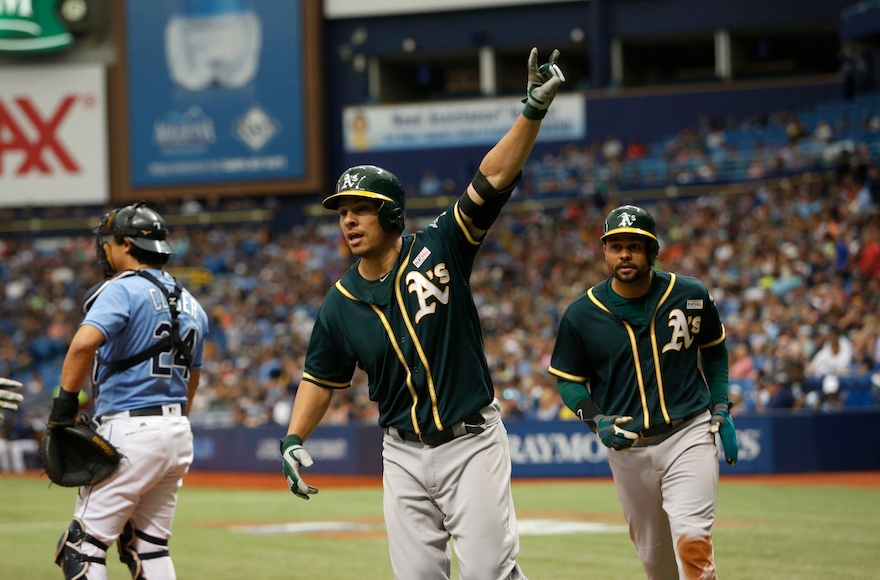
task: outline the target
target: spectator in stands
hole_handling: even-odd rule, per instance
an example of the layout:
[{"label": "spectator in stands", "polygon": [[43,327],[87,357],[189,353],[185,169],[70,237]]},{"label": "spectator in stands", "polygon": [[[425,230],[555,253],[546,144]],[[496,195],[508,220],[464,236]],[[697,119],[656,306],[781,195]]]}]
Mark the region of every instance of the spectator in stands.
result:
[{"label": "spectator in stands", "polygon": [[641,140],[637,139],[631,139],[627,145],[626,150],[626,157],[628,161],[635,161],[644,157],[647,153],[647,148]]},{"label": "spectator in stands", "polygon": [[784,373],[773,373],[762,378],[763,387],[759,395],[759,410],[767,410],[792,409],[796,403],[796,398],[792,391],[788,376]]},{"label": "spectator in stands", "polygon": [[27,465],[25,459],[26,455],[34,456],[38,450],[37,433],[33,426],[33,418],[26,415],[24,411],[20,409],[6,415],[6,419],[0,426],[0,471],[7,473],[11,472],[19,474],[24,473]]},{"label": "spectator in stands", "polygon": [[864,228],[862,232],[862,247],[859,253],[858,264],[857,268],[863,278],[867,280],[876,279],[880,276],[880,229],[875,223]]},{"label": "spectator in stands", "polygon": [[609,135],[604,142],[601,149],[602,155],[606,162],[619,160],[623,152],[623,144],[615,135]]},{"label": "spectator in stands", "polygon": [[822,119],[818,123],[812,134],[812,138],[816,141],[824,143],[831,143],[834,137],[834,131],[830,124],[827,120]]},{"label": "spectator in stands", "polygon": [[832,412],[839,411],[845,408],[845,403],[840,395],[840,380],[835,375],[828,375],[822,381],[820,390],[814,390],[807,394],[805,401],[804,407],[810,409],[822,412]]},{"label": "spectator in stands", "polygon": [[558,419],[563,405],[562,401],[557,389],[543,387],[537,401],[537,407],[528,411],[525,415],[525,419],[541,421],[550,421]]},{"label": "spectator in stands", "polygon": [[729,379],[732,381],[741,380],[753,381],[756,374],[754,359],[752,358],[749,345],[745,341],[737,344],[732,350],[730,361]]},{"label": "spectator in stands", "polygon": [[845,376],[849,374],[853,358],[853,349],[850,340],[846,337],[841,335],[837,328],[832,327],[826,331],[823,345],[812,358],[807,368],[807,375],[820,378],[828,375]]},{"label": "spectator in stands", "polygon": [[715,117],[711,117],[708,121],[707,131],[705,139],[705,148],[711,151],[717,151],[723,149],[726,143],[726,136],[722,125]]},{"label": "spectator in stands", "polygon": [[419,183],[419,194],[424,197],[432,197],[437,195],[442,191],[443,187],[442,180],[438,177],[434,171],[426,168]]},{"label": "spectator in stands", "polygon": [[796,143],[806,137],[808,133],[805,126],[801,120],[796,117],[792,116],[786,125],[786,135],[790,143]]},{"label": "spectator in stands", "polygon": [[728,399],[731,404],[730,413],[733,416],[740,416],[748,413],[749,409],[746,402],[743,397],[744,393],[744,389],[739,383],[731,382],[728,386]]}]

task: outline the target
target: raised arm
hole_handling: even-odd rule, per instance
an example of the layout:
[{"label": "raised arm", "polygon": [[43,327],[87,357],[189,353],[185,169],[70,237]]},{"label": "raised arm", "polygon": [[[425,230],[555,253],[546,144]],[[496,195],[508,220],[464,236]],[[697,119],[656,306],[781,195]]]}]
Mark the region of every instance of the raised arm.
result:
[{"label": "raised arm", "polygon": [[523,167],[532,150],[540,129],[541,123],[564,77],[557,63],[560,51],[554,50],[548,62],[538,67],[538,51],[534,47],[529,55],[527,94],[523,110],[511,128],[482,160],[477,174],[460,201],[459,208],[465,223],[472,236],[480,238],[496,219],[520,179]]}]

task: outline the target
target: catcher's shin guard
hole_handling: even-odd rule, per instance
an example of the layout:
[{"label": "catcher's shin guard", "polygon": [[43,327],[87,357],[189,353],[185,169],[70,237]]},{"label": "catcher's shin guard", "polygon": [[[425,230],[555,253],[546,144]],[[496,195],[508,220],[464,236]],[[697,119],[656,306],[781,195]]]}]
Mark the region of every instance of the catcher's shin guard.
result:
[{"label": "catcher's shin guard", "polygon": [[86,533],[80,520],[74,519],[71,523],[69,529],[62,534],[56,549],[55,563],[62,568],[66,580],[88,580],[93,577],[89,574],[89,566],[93,563],[105,566],[107,558],[83,554],[81,550],[83,542],[87,542],[98,548],[106,556],[107,545]]},{"label": "catcher's shin guard", "polygon": [[[145,561],[163,558],[169,558],[169,567],[170,563],[169,552],[167,548],[168,540],[149,535],[135,528],[130,520],[126,525],[117,542],[120,560],[128,566],[134,580],[148,580],[145,570]],[[138,540],[142,543],[147,543],[164,548],[155,551],[145,552],[139,552],[137,548]]]}]

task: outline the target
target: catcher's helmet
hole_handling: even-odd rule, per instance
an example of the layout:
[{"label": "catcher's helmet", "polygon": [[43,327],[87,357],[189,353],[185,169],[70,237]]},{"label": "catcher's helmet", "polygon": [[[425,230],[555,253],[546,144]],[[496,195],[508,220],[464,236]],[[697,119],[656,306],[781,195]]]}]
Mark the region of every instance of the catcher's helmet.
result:
[{"label": "catcher's helmet", "polygon": [[387,232],[399,232],[403,230],[405,225],[405,192],[397,177],[384,169],[370,165],[363,165],[350,168],[343,173],[338,180],[336,187],[336,192],[323,200],[322,205],[328,209],[337,209],[339,204],[339,198],[346,196],[354,196],[370,198],[380,202],[378,214],[380,224]]},{"label": "catcher's helmet", "polygon": [[172,247],[166,240],[168,231],[163,218],[156,211],[146,206],[143,201],[106,213],[93,230],[95,237],[95,243],[98,259],[106,275],[112,274],[115,270],[109,262],[106,245],[104,241],[104,236],[120,236],[129,240],[132,245],[147,252],[163,255],[170,255],[174,253]]},{"label": "catcher's helmet", "polygon": [[603,241],[609,236],[622,233],[637,234],[647,237],[647,252],[650,263],[653,264],[659,254],[659,244],[656,232],[656,226],[653,217],[644,209],[631,205],[624,205],[612,210],[605,219],[603,235],[600,237]]}]

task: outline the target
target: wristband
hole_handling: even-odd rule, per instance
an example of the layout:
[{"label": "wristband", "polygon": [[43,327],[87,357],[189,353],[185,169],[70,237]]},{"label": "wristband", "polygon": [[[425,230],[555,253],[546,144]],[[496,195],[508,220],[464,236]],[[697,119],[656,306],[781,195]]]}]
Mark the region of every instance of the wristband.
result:
[{"label": "wristband", "polygon": [[79,392],[75,392],[66,390],[62,387],[59,386],[59,393],[58,398],[62,400],[71,400],[78,399],[79,395]]},{"label": "wristband", "polygon": [[573,410],[581,420],[589,424],[591,429],[595,431],[595,424],[591,421],[596,415],[601,414],[601,412],[590,397],[586,397],[577,402]]},{"label": "wristband", "polygon": [[528,119],[537,121],[538,120],[542,120],[546,115],[548,109],[538,109],[530,104],[526,102],[522,111],[522,115]]},{"label": "wristband", "polygon": [[495,221],[514,190],[522,178],[522,170],[517,175],[510,185],[501,190],[496,189],[482,173],[478,170],[471,183],[477,193],[484,201],[483,205],[479,205],[472,200],[466,190],[459,201],[459,209],[472,220],[474,226],[482,230],[488,230]]},{"label": "wristband", "polygon": [[286,447],[293,445],[302,445],[303,442],[301,437],[295,434],[289,434],[280,440],[281,448],[283,452]]}]

